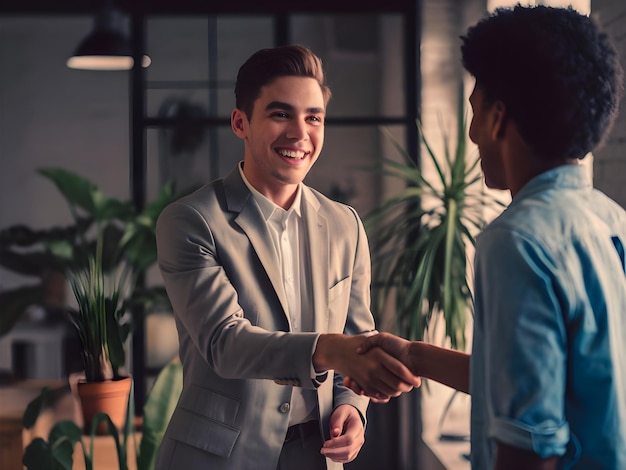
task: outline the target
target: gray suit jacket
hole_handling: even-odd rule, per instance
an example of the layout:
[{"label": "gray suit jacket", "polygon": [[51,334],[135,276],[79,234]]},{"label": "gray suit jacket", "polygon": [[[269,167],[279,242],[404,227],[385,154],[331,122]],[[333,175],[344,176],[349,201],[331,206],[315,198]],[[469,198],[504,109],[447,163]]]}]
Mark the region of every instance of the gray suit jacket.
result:
[{"label": "gray suit jacket", "polygon": [[[160,216],[157,227],[159,265],[176,318],[184,376],[183,391],[166,432],[159,454],[157,469],[193,470],[200,469],[275,470],[288,425],[292,386],[317,389],[320,417],[324,434],[328,438],[328,420],[333,408],[341,404],[352,404],[365,417],[368,400],[343,387],[342,378],[332,372],[316,378],[311,376],[311,360],[318,335],[325,332],[355,334],[374,330],[374,321],[370,311],[370,258],[366,235],[359,217],[351,207],[333,201],[306,186],[302,187],[302,210],[309,236],[315,333],[290,333],[286,299],[277,258],[264,219],[258,206],[236,167],[225,179],[213,182],[167,207]],[[336,469],[344,467],[327,459],[328,467]]]}]

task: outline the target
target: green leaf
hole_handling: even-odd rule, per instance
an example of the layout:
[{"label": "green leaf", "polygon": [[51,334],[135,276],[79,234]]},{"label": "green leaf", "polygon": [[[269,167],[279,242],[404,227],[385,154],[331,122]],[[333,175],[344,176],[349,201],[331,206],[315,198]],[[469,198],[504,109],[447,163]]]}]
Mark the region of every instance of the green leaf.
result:
[{"label": "green leaf", "polygon": [[456,129],[456,139],[452,141],[446,128],[440,125],[444,146],[440,155],[436,154],[418,121],[418,134],[424,150],[422,157],[432,164],[435,173],[426,177],[419,166],[394,138],[390,132],[383,130],[404,161],[383,159],[382,174],[397,178],[403,189],[383,202],[363,219],[371,244],[373,271],[373,293],[379,316],[390,295],[395,300],[397,333],[410,339],[426,339],[441,311],[446,327],[446,334],[453,348],[464,348],[466,315],[472,312],[472,297],[467,271],[467,247],[475,244],[474,235],[484,224],[481,207],[492,200],[481,193],[480,182],[482,178],[478,170],[478,156],[467,156],[465,103],[461,84]]},{"label": "green leaf", "polygon": [[109,435],[113,438],[114,441],[118,459],[118,466],[119,470],[127,470],[127,454],[126,447],[121,445],[119,431],[110,418],[106,413],[97,413],[92,420],[91,439],[91,449],[89,454],[93,456],[93,444],[99,426],[102,422],[106,423],[106,427]]},{"label": "green leaf", "polygon": [[0,265],[10,270],[23,275],[40,276],[47,270],[56,270],[63,271],[66,263],[51,252],[49,247],[57,243],[73,244],[78,234],[84,230],[82,218],[80,226],[58,227],[46,230],[32,230],[20,225],[12,226],[0,231]]},{"label": "green leaf", "polygon": [[82,432],[80,428],[72,421],[68,420],[64,420],[57,423],[53,426],[50,432],[49,437],[49,442],[54,443],[59,441],[65,439],[69,440],[72,445],[81,442],[82,436]]},{"label": "green leaf", "polygon": [[101,223],[116,220],[120,220],[124,221],[132,219],[135,213],[134,207],[130,201],[120,201],[116,199],[104,197],[100,192],[95,194],[96,198],[94,202],[94,217],[96,221]]},{"label": "green leaf", "polygon": [[142,470],[149,470],[154,468],[157,452],[170,419],[182,390],[182,366],[178,358],[165,366],[160,372],[147,398],[144,408],[143,428],[139,454],[137,458],[137,469]]},{"label": "green leaf", "polygon": [[67,439],[63,439],[55,443],[57,444],[51,447],[54,462],[55,460],[55,468],[65,470],[72,470],[73,466],[73,461],[74,443]]},{"label": "green leaf", "polygon": [[49,251],[56,259],[68,260],[70,263],[73,259],[75,254],[74,249],[74,242],[66,240],[50,240],[45,243]]},{"label": "green leaf", "polygon": [[33,427],[39,416],[41,412],[50,400],[50,391],[48,387],[43,387],[39,395],[32,400],[27,406],[22,419],[22,423],[24,428],[29,429]]},{"label": "green leaf", "polygon": [[58,468],[55,464],[51,450],[47,442],[39,437],[32,440],[25,450],[22,461],[23,465],[29,470],[54,470]]},{"label": "green leaf", "polygon": [[119,324],[114,313],[109,311],[107,312],[106,321],[107,322],[106,329],[109,359],[115,375],[117,375],[118,371],[125,363],[125,352],[123,342],[129,334],[129,326]]},{"label": "green leaf", "polygon": [[52,181],[71,207],[76,206],[82,209],[88,213],[93,214],[95,209],[94,200],[98,198],[95,194],[99,192],[96,186],[91,182],[86,179],[66,170],[59,168],[44,168],[37,170],[40,174]]},{"label": "green leaf", "polygon": [[72,470],[73,464],[73,455],[75,444],[82,441],[82,435],[80,430],[74,422],[68,420],[59,422],[53,426],[49,434],[48,442],[40,438],[34,439],[25,450],[23,461],[24,465],[30,470],[42,470],[46,469],[61,470]]}]

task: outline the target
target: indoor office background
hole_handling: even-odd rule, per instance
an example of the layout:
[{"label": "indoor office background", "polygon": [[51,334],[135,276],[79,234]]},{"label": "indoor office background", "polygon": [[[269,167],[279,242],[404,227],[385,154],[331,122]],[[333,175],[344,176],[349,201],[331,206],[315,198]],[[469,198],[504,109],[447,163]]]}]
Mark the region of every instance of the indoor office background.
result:
[{"label": "indoor office background", "polygon": [[[231,6],[227,2],[157,1],[141,3],[120,0],[115,4],[130,12],[138,7],[145,15],[125,18],[126,28],[137,27],[152,64],[140,71],[90,71],[69,69],[65,62],[92,27],[94,15],[106,2],[69,0],[20,0],[0,3],[0,229],[20,223],[38,230],[70,223],[71,217],[57,189],[36,172],[40,167],[66,168],[96,183],[104,193],[142,205],[153,199],[164,182],[174,182],[179,190],[223,176],[242,156],[242,144],[230,131],[229,118],[234,102],[233,88],[238,67],[255,49],[294,42],[311,47],[323,60],[334,96],[329,104],[324,151],[308,177],[307,183],[334,198],[353,205],[363,217],[397,187],[372,169],[384,157],[398,158],[398,154],[380,132],[381,126],[391,131],[416,159],[420,156],[414,119],[421,118],[426,135],[439,149],[441,124],[454,130],[459,83],[463,82],[467,97],[473,84],[461,68],[458,37],[490,8],[515,2],[475,0],[412,0],[362,1],[359,9],[349,9],[340,2],[322,1],[315,6],[296,6],[283,2],[269,2],[261,8],[251,1]],[[469,469],[467,440],[445,442],[439,439],[444,425],[452,434],[467,435],[470,400],[462,396],[456,397],[444,423],[441,419],[452,390],[431,383],[428,389],[415,392],[417,400],[396,400],[390,405],[372,405],[366,445],[350,469],[384,468]],[[64,378],[68,359],[51,352],[65,332],[37,327],[38,310],[34,308],[25,313],[22,325],[36,332],[13,340],[10,333],[0,338],[0,373],[13,380]],[[153,374],[177,353],[176,335],[170,313],[149,315],[129,346],[131,369],[141,396],[150,386]],[[623,111],[606,145],[587,161],[596,185],[626,207],[624,186],[626,122]],[[537,1],[536,4],[568,5],[597,16],[613,35],[626,65],[626,7],[621,0]],[[30,281],[0,268],[0,292]],[[147,283],[161,282],[155,270],[148,275]]]}]

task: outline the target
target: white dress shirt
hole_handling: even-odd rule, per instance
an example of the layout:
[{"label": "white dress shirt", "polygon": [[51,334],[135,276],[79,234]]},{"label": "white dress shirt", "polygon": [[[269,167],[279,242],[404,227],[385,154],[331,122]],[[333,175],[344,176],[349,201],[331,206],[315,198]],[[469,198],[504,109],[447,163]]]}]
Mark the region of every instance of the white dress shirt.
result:
[{"label": "white dress shirt", "polygon": [[[287,314],[291,332],[313,331],[312,304],[310,282],[310,257],[307,234],[303,222],[301,208],[301,187],[298,186],[296,197],[290,208],[286,210],[271,201],[263,195],[250,184],[244,175],[241,163],[239,168],[243,180],[250,190],[261,210],[267,224],[281,269],[282,281],[288,304],[288,310]],[[315,391],[294,386],[292,394],[289,425],[305,422],[313,418],[316,405]]]}]

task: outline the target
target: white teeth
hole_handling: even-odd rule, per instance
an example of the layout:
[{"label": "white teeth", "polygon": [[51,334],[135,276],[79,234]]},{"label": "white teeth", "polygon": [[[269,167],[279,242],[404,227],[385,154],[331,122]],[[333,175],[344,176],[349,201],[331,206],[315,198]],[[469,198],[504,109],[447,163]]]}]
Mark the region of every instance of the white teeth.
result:
[{"label": "white teeth", "polygon": [[296,159],[300,159],[304,158],[306,152],[300,151],[282,150],[278,150],[278,153],[285,157]]}]

